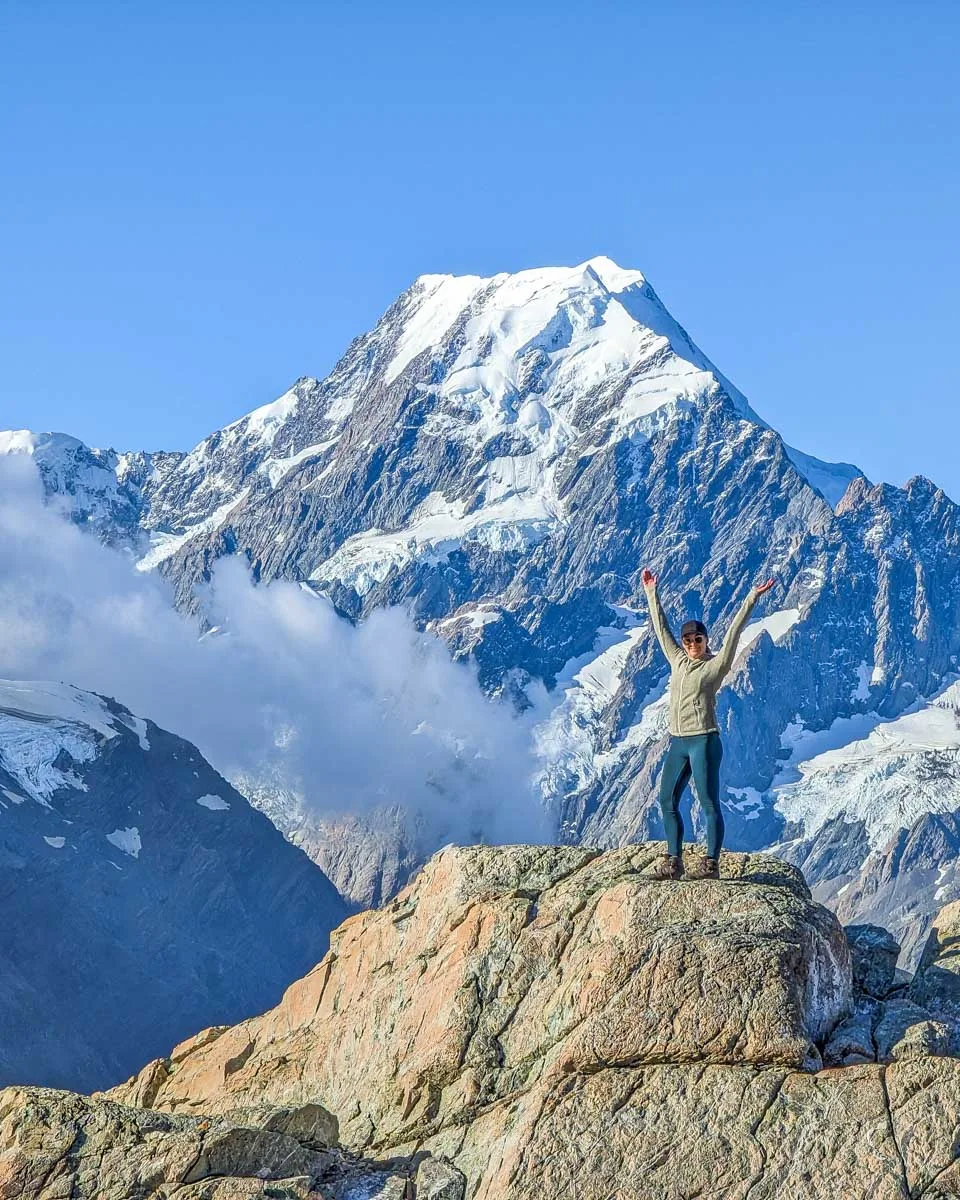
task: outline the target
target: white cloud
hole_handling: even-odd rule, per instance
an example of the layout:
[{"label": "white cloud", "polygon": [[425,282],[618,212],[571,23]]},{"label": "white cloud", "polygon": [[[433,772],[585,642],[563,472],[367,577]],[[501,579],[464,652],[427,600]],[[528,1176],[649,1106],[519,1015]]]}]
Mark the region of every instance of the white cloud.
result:
[{"label": "white cloud", "polygon": [[198,626],[174,610],[162,579],[136,572],[132,558],[104,547],[44,505],[36,469],[30,461],[13,456],[0,462],[0,676],[59,680],[114,697],[131,710],[192,741],[224,775],[276,772],[319,813],[362,812],[390,802],[423,814],[439,840],[539,840],[548,832],[529,783],[533,772],[528,722],[484,698],[469,667],[452,663],[443,644],[423,634],[398,610],[379,611],[358,627],[341,619],[327,601],[289,581],[254,587],[242,562],[227,559],[218,565],[207,600],[223,634],[198,638]]}]

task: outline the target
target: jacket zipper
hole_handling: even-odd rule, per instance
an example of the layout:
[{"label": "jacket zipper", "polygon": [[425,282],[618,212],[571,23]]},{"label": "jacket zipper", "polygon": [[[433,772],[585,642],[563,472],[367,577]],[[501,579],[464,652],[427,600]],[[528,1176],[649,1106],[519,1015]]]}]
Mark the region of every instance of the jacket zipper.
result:
[{"label": "jacket zipper", "polygon": [[677,720],[677,726],[678,736],[682,736],[682,712],[683,686],[685,674],[685,670],[681,671]]}]

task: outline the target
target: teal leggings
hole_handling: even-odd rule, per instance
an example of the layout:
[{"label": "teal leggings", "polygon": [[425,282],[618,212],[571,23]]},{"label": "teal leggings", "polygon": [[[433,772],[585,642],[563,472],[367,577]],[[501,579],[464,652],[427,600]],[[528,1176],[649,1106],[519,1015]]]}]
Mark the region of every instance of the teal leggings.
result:
[{"label": "teal leggings", "polygon": [[705,734],[672,737],[661,775],[660,790],[660,802],[669,855],[680,857],[682,852],[683,826],[679,805],[684,790],[692,775],[706,824],[706,856],[715,859],[719,858],[724,832],[724,823],[719,801],[720,791],[720,767],[723,751],[720,733],[712,732]]}]

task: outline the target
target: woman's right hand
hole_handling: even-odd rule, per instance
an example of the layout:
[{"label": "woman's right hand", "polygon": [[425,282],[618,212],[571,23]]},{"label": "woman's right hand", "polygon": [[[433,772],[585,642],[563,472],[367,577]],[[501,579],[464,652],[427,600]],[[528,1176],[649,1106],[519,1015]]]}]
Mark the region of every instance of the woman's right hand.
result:
[{"label": "woman's right hand", "polygon": [[644,568],[641,576],[644,586],[656,585],[657,581],[657,576],[648,569]]}]

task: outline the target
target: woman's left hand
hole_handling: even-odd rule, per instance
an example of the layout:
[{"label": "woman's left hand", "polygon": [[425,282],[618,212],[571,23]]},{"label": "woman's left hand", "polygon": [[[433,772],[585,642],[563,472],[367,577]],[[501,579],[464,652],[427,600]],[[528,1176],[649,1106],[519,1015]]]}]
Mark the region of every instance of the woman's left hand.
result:
[{"label": "woman's left hand", "polygon": [[771,590],[777,581],[775,578],[770,578],[765,583],[756,585],[756,590],[759,596]]}]

